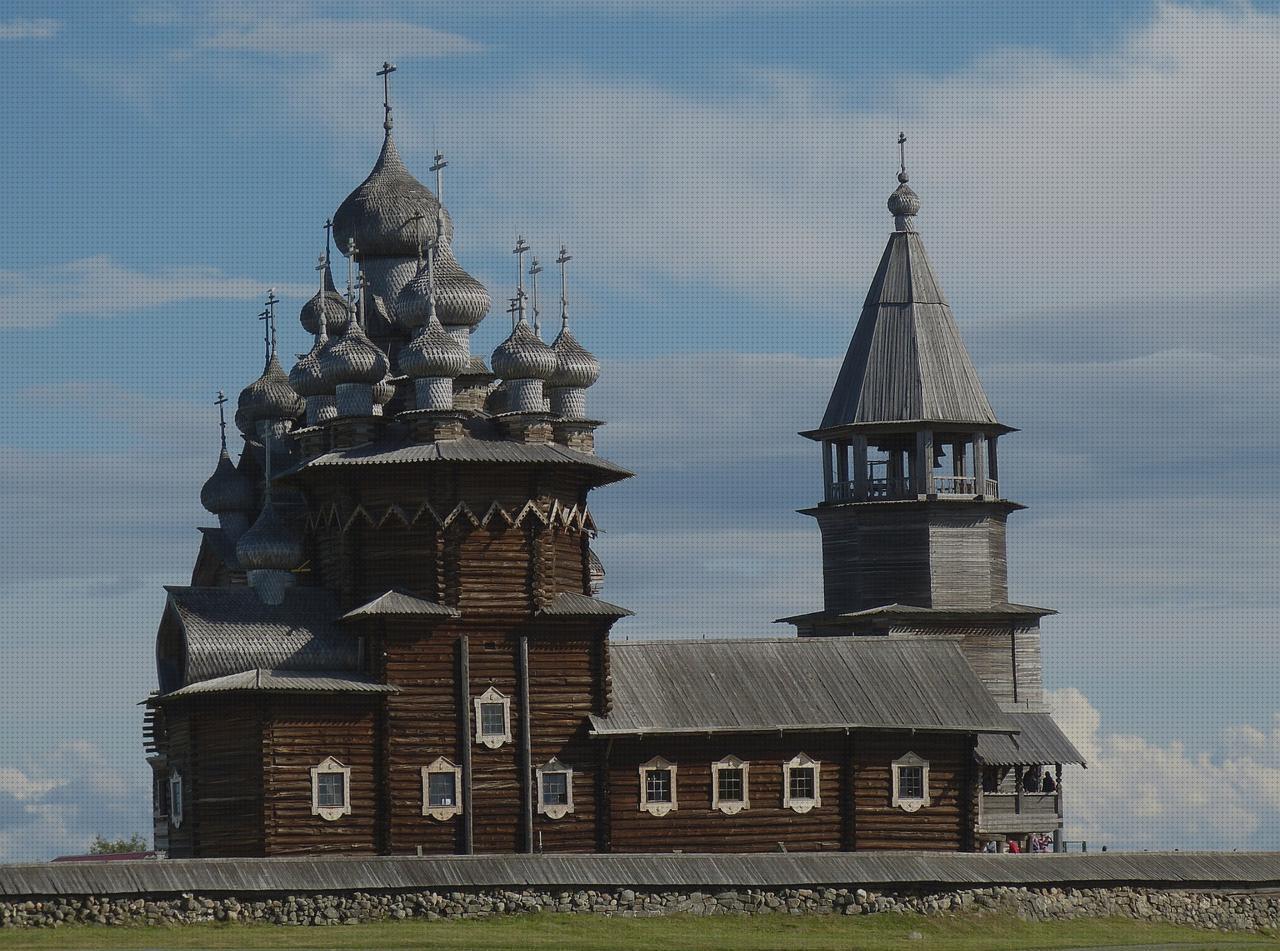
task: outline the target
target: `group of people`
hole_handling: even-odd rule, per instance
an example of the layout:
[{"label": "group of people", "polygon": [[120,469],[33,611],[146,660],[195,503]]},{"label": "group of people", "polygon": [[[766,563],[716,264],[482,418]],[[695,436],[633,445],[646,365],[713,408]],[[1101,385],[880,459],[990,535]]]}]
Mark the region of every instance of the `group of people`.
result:
[{"label": "group of people", "polygon": [[1037,853],[1049,853],[1054,851],[1053,835],[1042,833],[1031,833],[1026,838],[1026,848],[1018,839],[1012,838],[997,842],[993,839],[986,840],[983,844],[981,852],[988,853],[1020,854],[1024,852]]}]

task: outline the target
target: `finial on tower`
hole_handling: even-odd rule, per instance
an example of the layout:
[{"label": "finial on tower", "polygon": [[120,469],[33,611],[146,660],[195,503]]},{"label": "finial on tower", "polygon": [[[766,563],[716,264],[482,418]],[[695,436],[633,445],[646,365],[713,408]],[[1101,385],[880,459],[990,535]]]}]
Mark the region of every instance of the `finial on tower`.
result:
[{"label": "finial on tower", "polygon": [[354,238],[349,237],[347,244],[347,274],[346,295],[348,303],[353,307],[355,302],[353,290],[352,268],[357,252],[357,250]]},{"label": "finial on tower", "polygon": [[271,342],[270,320],[271,320],[269,307],[265,309],[257,315],[257,319],[263,322],[264,342],[264,360],[269,361],[272,353]]},{"label": "finial on tower", "polygon": [[900,170],[898,176],[899,183],[906,183],[909,179],[905,167],[905,143],[907,140],[904,133],[900,131],[897,141],[899,146],[900,158]]},{"label": "finial on tower", "polygon": [[525,238],[521,235],[517,239],[513,252],[517,257],[517,298],[521,317],[523,317],[525,296],[524,285],[523,254],[528,251],[530,246],[526,243]]},{"label": "finial on tower", "polygon": [[434,158],[434,162],[430,169],[436,175],[436,189],[437,197],[441,203],[443,202],[442,185],[442,171],[448,164],[442,152],[437,149]]},{"label": "finial on tower", "polygon": [[218,407],[219,417],[221,448],[223,452],[227,452],[226,427],[225,412],[224,407],[228,399],[223,391],[219,389],[215,403]]},{"label": "finial on tower", "polygon": [[561,311],[562,329],[567,329],[568,325],[566,264],[573,258],[569,254],[566,246],[562,243],[559,256],[557,262],[560,266],[562,290],[561,291]]},{"label": "finial on tower", "polygon": [[532,305],[533,329],[536,336],[541,337],[540,314],[538,284],[538,275],[542,273],[543,269],[537,258],[533,257],[529,271],[532,287]]},{"label": "finial on tower", "polygon": [[330,259],[331,239],[331,234],[333,226],[332,218],[326,220],[324,227],[326,234],[326,247],[323,262],[327,265]]},{"label": "finial on tower", "polygon": [[275,355],[277,351],[277,336],[275,306],[279,301],[275,294],[274,288],[269,288],[268,297],[266,303],[268,316],[267,320],[270,334],[270,355]]},{"label": "finial on tower", "polygon": [[375,73],[383,79],[384,85],[384,130],[389,132],[393,126],[392,113],[392,109],[389,98],[389,76],[392,72],[396,71],[397,67],[385,61],[382,68]]},{"label": "finial on tower", "polygon": [[899,184],[888,200],[888,208],[895,220],[895,230],[899,232],[914,232],[913,219],[920,209],[921,203],[918,196],[907,183],[909,178],[905,168],[905,149],[906,135],[900,131],[897,141],[899,148],[900,170],[897,176]]},{"label": "finial on tower", "polygon": [[508,313],[511,317],[512,328],[514,331],[517,321],[517,315],[519,311],[519,302],[520,298],[517,296],[509,299],[509,304]]}]

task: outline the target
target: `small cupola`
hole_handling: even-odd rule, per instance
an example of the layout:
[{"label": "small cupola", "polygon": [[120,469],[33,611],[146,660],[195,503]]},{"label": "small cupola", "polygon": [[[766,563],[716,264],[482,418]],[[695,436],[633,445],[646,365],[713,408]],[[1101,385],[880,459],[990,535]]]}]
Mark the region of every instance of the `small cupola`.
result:
[{"label": "small cupola", "polygon": [[566,419],[582,419],[586,418],[585,391],[598,380],[601,368],[598,359],[579,343],[569,329],[568,312],[566,266],[571,257],[562,244],[557,262],[561,270],[561,329],[551,347],[556,360],[555,370],[547,384],[551,413]]},{"label": "small cupola", "polygon": [[218,407],[221,433],[221,450],[215,470],[202,486],[200,496],[203,508],[217,516],[221,529],[232,544],[249,528],[249,517],[256,507],[255,491],[252,483],[232,462],[227,448],[225,411],[226,397],[220,390],[216,403]]},{"label": "small cupola", "polygon": [[265,448],[265,482],[262,508],[255,522],[239,539],[236,545],[236,555],[241,566],[246,570],[248,582],[265,604],[278,604],[282,602],[286,591],[295,581],[293,573],[304,562],[305,552],[303,542],[298,533],[281,518],[273,503],[271,479],[272,457],[271,437],[267,436]]},{"label": "small cupola", "polygon": [[348,324],[344,333],[324,347],[319,357],[322,376],[326,384],[334,388],[338,416],[347,417],[373,416],[374,400],[373,388],[387,377],[389,364],[385,354],[368,338],[362,325],[364,313],[363,297],[366,285],[362,272],[358,286],[360,297],[356,315]]},{"label": "small cupola", "polygon": [[304,405],[297,392],[293,389],[277,355],[274,305],[277,301],[273,290],[269,296],[266,310],[258,316],[265,322],[264,336],[267,355],[263,373],[239,394],[235,422],[243,434],[250,439],[261,440],[269,433],[279,436],[289,432],[295,420],[304,412]]}]

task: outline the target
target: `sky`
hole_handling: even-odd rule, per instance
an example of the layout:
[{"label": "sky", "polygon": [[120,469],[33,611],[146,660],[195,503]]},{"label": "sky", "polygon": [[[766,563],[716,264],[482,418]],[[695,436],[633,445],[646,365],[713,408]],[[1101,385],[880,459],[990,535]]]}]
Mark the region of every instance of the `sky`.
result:
[{"label": "sky", "polygon": [[[449,159],[445,188],[459,260],[501,301],[514,281],[512,243],[522,233],[547,265],[567,242],[575,331],[605,365],[590,398],[601,452],[639,475],[592,498],[609,598],[638,612],[615,629],[620,638],[780,635],[774,620],[821,604],[818,532],[798,510],[820,497],[820,454],[796,432],[816,426],[892,221],[886,210],[903,129],[920,230],[994,407],[1019,433],[1001,440],[1001,489],[1030,507],[1010,522],[1010,596],[1062,612],[1043,623],[1046,680],[1057,715],[1090,763],[1067,774],[1067,838],[1115,848],[1280,848],[1280,674],[1277,621],[1280,330],[1276,325],[1280,184],[1280,5],[1239,3],[674,2],[414,3],[7,3],[0,12],[0,210],[0,518],[0,615],[8,648],[0,684],[0,861],[82,851],[93,834],[150,833],[139,701],[154,687],[154,640],[166,583],[187,583],[203,523],[197,492],[217,459],[215,391],[243,388],[261,369],[260,307],[269,287],[282,296],[281,349],[289,355],[310,345],[293,316],[310,291],[324,220],[373,165],[381,140],[381,62],[396,62],[392,91],[400,153],[423,180],[437,146]],[[474,344],[483,354],[501,342],[503,319],[490,316]]]}]

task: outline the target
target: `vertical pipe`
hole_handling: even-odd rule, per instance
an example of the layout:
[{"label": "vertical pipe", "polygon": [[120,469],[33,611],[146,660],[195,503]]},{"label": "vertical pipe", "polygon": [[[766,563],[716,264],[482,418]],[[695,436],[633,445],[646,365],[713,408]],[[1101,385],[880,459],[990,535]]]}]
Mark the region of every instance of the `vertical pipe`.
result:
[{"label": "vertical pipe", "polygon": [[461,739],[462,799],[462,848],[463,854],[474,854],[474,820],[472,794],[472,730],[470,689],[469,638],[466,633],[459,636],[459,691]]},{"label": "vertical pipe", "polygon": [[533,820],[533,792],[531,784],[532,768],[528,654],[528,636],[520,636],[518,644],[518,664],[520,731],[520,760],[523,818],[523,837],[524,851],[530,854],[534,852]]}]

